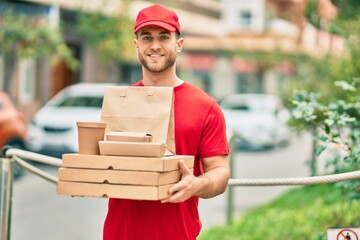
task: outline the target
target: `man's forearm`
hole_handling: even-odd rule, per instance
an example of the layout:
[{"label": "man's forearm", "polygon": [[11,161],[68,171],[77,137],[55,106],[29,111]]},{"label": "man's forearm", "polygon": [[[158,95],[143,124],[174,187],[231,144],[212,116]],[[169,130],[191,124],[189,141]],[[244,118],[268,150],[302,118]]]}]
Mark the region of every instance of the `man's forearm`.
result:
[{"label": "man's forearm", "polygon": [[196,194],[199,198],[203,198],[205,199],[214,197],[225,192],[230,175],[229,167],[227,166],[221,166],[216,168],[215,168],[198,177],[199,190]]}]

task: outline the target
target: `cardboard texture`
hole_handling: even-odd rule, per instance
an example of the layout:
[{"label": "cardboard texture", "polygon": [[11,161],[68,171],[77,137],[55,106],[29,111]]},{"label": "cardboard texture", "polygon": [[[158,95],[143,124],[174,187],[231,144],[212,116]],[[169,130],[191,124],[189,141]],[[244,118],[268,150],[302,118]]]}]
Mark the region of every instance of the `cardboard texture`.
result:
[{"label": "cardboard texture", "polygon": [[59,168],[58,174],[60,182],[61,181],[82,182],[95,183],[124,184],[131,185],[159,186],[178,182],[181,177],[180,171],[172,171],[160,173],[160,172],[131,171],[111,170],[84,169],[64,168]]},{"label": "cardboard texture", "polygon": [[96,122],[77,122],[78,132],[78,139],[79,153],[82,154],[89,154],[98,155],[100,154],[99,149],[98,143],[100,140],[104,140],[105,133],[106,123]]},{"label": "cardboard texture", "polygon": [[147,133],[137,132],[126,132],[118,131],[114,131],[112,132],[107,132],[105,140],[108,141],[112,141],[131,142],[151,142],[152,140],[152,135]]},{"label": "cardboard texture", "polygon": [[194,161],[194,157],[189,155],[177,155],[161,157],[140,157],[118,156],[92,155],[85,155],[79,154],[73,153],[75,154],[63,154],[62,159],[62,166],[72,168],[97,169],[123,170],[140,171],[146,171],[165,172],[170,171],[179,170],[179,166],[178,163],[180,159],[183,159],[187,167],[193,168]]},{"label": "cardboard texture", "polygon": [[166,185],[160,186],[141,186],[123,185],[103,184],[89,183],[67,182],[59,181],[57,185],[57,193],[61,195],[76,196],[102,197],[121,198],[127,199],[142,200],[160,200],[166,198],[168,195],[168,190],[173,184]]},{"label": "cardboard texture", "polygon": [[101,155],[124,156],[132,156],[155,157],[160,157],[165,155],[166,145],[161,143],[157,143],[131,142],[106,141],[105,141],[99,141],[99,147]]},{"label": "cardboard texture", "polygon": [[173,87],[160,87],[113,86],[105,88],[100,122],[107,122],[106,133],[113,131],[143,132],[151,134],[153,137],[152,142],[165,144],[168,152],[176,154],[175,149],[173,102]]},{"label": "cardboard texture", "polygon": [[89,138],[84,133],[79,141],[79,145],[88,140],[95,142],[99,152],[82,152],[78,154],[63,154],[62,159],[62,166],[59,170],[59,181],[57,185],[57,192],[62,195],[79,196],[122,198],[140,200],[160,200],[168,197],[168,189],[182,178],[179,169],[179,160],[183,160],[186,166],[192,169],[194,164],[194,157],[186,155],[176,155],[175,150],[173,99],[173,87],[132,87],[113,86],[105,89],[100,122],[107,125],[101,137]]}]

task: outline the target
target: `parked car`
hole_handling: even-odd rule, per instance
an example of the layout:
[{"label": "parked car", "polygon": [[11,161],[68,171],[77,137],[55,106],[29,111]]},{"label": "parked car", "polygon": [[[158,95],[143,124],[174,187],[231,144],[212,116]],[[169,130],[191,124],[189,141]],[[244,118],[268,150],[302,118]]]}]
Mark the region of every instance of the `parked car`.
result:
[{"label": "parked car", "polygon": [[35,152],[60,158],[63,153],[73,153],[78,152],[78,135],[76,123],[82,121],[96,122],[100,121],[104,90],[106,86],[113,85],[109,83],[78,83],[65,88],[57,94],[49,101],[35,114],[28,127],[28,131],[29,139],[27,147],[29,151]]},{"label": "parked car", "polygon": [[262,149],[274,147],[280,145],[285,145],[290,141],[291,133],[287,123],[290,118],[290,113],[287,109],[283,107],[282,103],[277,96],[268,94],[232,94],[223,98],[219,103],[223,111],[227,126],[228,137],[235,133],[235,142],[237,147],[242,148]]},{"label": "parked car", "polygon": [[[0,146],[2,150],[4,146],[8,145],[14,148],[25,149],[25,144],[27,140],[26,126],[26,122],[23,113],[18,111],[10,98],[7,93],[0,91]],[[13,169],[14,176],[17,177],[22,173],[22,168],[15,164],[13,164],[14,168]]]}]

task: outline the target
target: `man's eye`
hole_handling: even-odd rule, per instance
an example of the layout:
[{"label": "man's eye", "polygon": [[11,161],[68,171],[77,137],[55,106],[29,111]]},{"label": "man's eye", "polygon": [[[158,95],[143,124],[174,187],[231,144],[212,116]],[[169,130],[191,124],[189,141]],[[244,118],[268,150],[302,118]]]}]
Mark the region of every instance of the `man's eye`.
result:
[{"label": "man's eye", "polygon": [[149,41],[153,38],[147,36],[142,38],[144,39],[142,40]]},{"label": "man's eye", "polygon": [[161,36],[161,40],[168,40],[170,38],[167,36]]}]

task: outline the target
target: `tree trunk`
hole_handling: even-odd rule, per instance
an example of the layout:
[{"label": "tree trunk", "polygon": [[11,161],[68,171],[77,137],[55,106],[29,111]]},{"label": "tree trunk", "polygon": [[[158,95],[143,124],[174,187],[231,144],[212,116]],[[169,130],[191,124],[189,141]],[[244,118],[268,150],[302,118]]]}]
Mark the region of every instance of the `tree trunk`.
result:
[{"label": "tree trunk", "polygon": [[317,176],[318,172],[317,165],[316,146],[317,145],[316,134],[317,134],[316,127],[314,126],[311,127],[312,141],[312,155],[309,163],[311,172],[311,176]]}]

